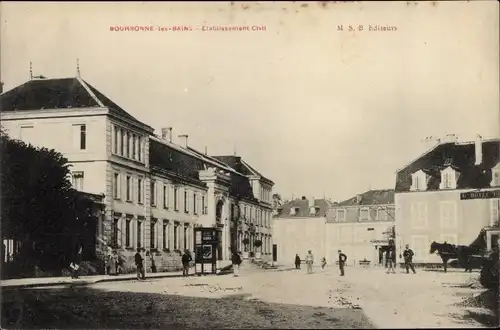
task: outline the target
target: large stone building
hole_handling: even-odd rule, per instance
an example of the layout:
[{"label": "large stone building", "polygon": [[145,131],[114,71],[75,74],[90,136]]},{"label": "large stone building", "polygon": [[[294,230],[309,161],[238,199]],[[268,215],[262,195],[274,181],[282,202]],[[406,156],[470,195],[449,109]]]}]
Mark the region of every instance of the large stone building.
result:
[{"label": "large stone building", "polygon": [[277,244],[277,261],[281,264],[293,264],[297,253],[303,260],[310,249],[316,257],[317,261],[326,254],[327,247],[326,242],[330,239],[326,237],[325,225],[326,221],[326,214],[331,204],[329,200],[302,197],[285,203],[280,208],[274,217],[273,226],[274,244]]},{"label": "large stone building", "polygon": [[440,142],[397,172],[395,203],[396,207],[396,226],[397,232],[396,241],[397,247],[401,248],[408,243],[415,252],[415,263],[440,263],[440,257],[429,254],[430,244],[434,241],[464,245],[468,245],[476,239],[481,229],[498,223],[500,206],[500,198],[472,199],[462,199],[463,193],[484,192],[491,197],[500,196],[498,189],[500,185],[500,160],[499,155],[500,139],[483,140],[479,135],[476,141],[459,143],[455,136],[448,136],[445,140]]},{"label": "large stone building", "polygon": [[218,251],[218,259],[230,260],[230,247],[236,247],[241,250],[243,237],[248,237],[252,243],[249,248],[254,249],[253,243],[256,238],[263,241],[262,251],[265,258],[270,256],[272,241],[271,228],[272,194],[273,182],[263,176],[237,156],[211,157],[188,146],[187,136],[181,145],[172,142],[172,129],[163,129],[161,137],[154,134],[153,128],[135,118],[81,78],[31,80],[1,95],[0,103],[2,128],[14,139],[19,139],[37,146],[52,148],[60,152],[70,161],[73,186],[77,189],[87,193],[104,195],[105,213],[95,232],[100,241],[96,245],[97,254],[102,253],[106,245],[111,246],[130,258],[138,247],[153,251],[159,270],[178,267],[180,250],[194,248],[193,230],[196,226],[217,227],[222,237]]},{"label": "large stone building", "polygon": [[331,243],[327,253],[329,260],[335,260],[339,249],[343,251],[348,257],[348,264],[353,265],[365,260],[370,261],[370,265],[382,263],[382,254],[388,246],[388,241],[392,234],[395,221],[394,190],[371,190],[355,196],[347,200],[332,205],[327,215],[327,222],[326,231]]}]

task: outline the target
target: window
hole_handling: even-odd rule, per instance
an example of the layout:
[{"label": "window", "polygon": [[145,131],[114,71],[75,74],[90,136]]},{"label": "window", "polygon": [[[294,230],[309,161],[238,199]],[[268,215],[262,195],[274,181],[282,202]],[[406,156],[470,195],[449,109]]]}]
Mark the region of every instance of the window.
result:
[{"label": "window", "polygon": [[414,189],[416,190],[420,190],[421,188],[420,184],[419,180],[420,182],[420,177],[417,175],[415,175],[414,178]]},{"label": "window", "polygon": [[118,151],[118,147],[119,133],[119,128],[118,128],[115,126],[113,126],[114,131],[113,132],[113,147],[112,151],[115,155]]},{"label": "window", "polygon": [[143,203],[143,180],[144,179],[140,178],[138,180],[138,191],[137,189],[138,195],[138,203],[141,204]]},{"label": "window", "polygon": [[132,159],[136,160],[136,136],[134,133],[132,136]]},{"label": "window", "polygon": [[186,224],[183,229],[183,240],[184,244],[183,249],[186,250],[187,250],[188,246],[188,228],[189,228]]},{"label": "window", "polygon": [[179,223],[175,222],[177,223],[174,223],[174,249],[178,249],[179,248],[178,241],[178,235]]},{"label": "window", "polygon": [[142,229],[143,221],[139,220],[137,222],[137,248],[141,248],[142,246]]},{"label": "window", "polygon": [[129,132],[128,135],[128,150],[127,157],[129,157],[133,159],[133,134]]},{"label": "window", "polygon": [[163,223],[163,244],[163,249],[169,249],[169,224],[168,220],[164,220]]},{"label": "window", "polygon": [[80,172],[73,172],[72,175],[72,184],[75,190],[83,191],[83,184],[84,176],[84,172],[78,171]]},{"label": "window", "polygon": [[127,218],[126,220],[125,235],[125,243],[126,247],[131,247],[131,223],[132,219],[131,218]]},{"label": "window", "polygon": [[490,207],[490,226],[492,226],[497,227],[499,223],[500,219],[500,199],[496,198],[498,199],[491,199],[490,202],[491,203]]},{"label": "window", "polygon": [[115,153],[121,155],[122,141],[122,131],[119,127],[115,127],[115,147],[116,145]]},{"label": "window", "polygon": [[184,211],[185,213],[189,213],[189,206],[188,201],[189,203],[188,196],[188,191],[185,190],[184,193]]},{"label": "window", "polygon": [[112,236],[111,241],[112,247],[118,247],[119,245],[119,224],[120,218],[116,216],[115,216],[113,220],[112,229]]},{"label": "window", "polygon": [[346,221],[346,217],[345,210],[337,210],[337,222],[344,222]]},{"label": "window", "polygon": [[456,203],[452,201],[442,201],[440,204],[440,211],[441,227],[444,228],[454,228],[457,226],[456,211]]},{"label": "window", "polygon": [[194,214],[198,214],[197,205],[197,194],[195,193],[193,193],[193,208]]},{"label": "window", "polygon": [[85,150],[86,148],[86,125],[81,125],[80,128],[80,148],[81,150]]},{"label": "window", "polygon": [[169,205],[168,197],[168,187],[165,183],[163,186],[163,207],[164,209],[168,209]]},{"label": "window", "polygon": [[23,126],[21,127],[20,128],[20,140],[22,140],[29,143],[30,142],[35,141],[33,140],[34,136],[34,127],[32,126]]},{"label": "window", "polygon": [[151,200],[150,202],[152,206],[156,206],[156,182],[153,180],[151,180],[150,192]]},{"label": "window", "polygon": [[491,186],[498,187],[496,186],[500,186],[500,169],[493,169],[492,172],[492,177]]},{"label": "window", "polygon": [[129,134],[126,130],[124,133],[123,141],[124,139],[124,146],[125,152],[124,156],[128,158],[129,156],[129,151],[130,147],[129,142]]},{"label": "window", "polygon": [[427,175],[421,170],[420,170],[415,173],[412,174],[412,183],[411,190],[414,191],[423,191],[427,189],[427,185],[426,181]]},{"label": "window", "polygon": [[205,203],[206,203],[205,199],[205,195],[203,195],[202,198],[202,212],[203,214],[207,214],[207,211]]},{"label": "window", "polygon": [[360,210],[360,215],[359,220],[361,221],[365,221],[369,220],[369,209],[367,208],[363,208],[361,209]]},{"label": "window", "polygon": [[156,229],[157,219],[151,219],[150,226],[150,248],[152,249],[156,249],[157,247],[156,243],[157,239],[156,234]]},{"label": "window", "polygon": [[448,189],[452,187],[452,174],[450,173],[445,173],[447,172],[443,173],[443,188]]},{"label": "window", "polygon": [[176,187],[174,187],[174,210],[177,211],[178,211],[178,188]]},{"label": "window", "polygon": [[123,156],[124,156],[125,152],[124,151],[126,144],[126,133],[122,130],[120,130],[121,134],[120,139],[120,155]]},{"label": "window", "polygon": [[142,138],[140,137],[139,136],[137,141],[138,145],[138,160],[142,162],[143,161],[142,150]]},{"label": "window", "polygon": [[113,195],[115,199],[120,199],[121,196],[120,191],[121,188],[120,183],[120,174],[118,173],[114,173],[113,186]]},{"label": "window", "polygon": [[377,220],[380,221],[386,221],[387,219],[387,210],[385,208],[381,207],[377,209]]},{"label": "window", "polygon": [[126,200],[130,202],[132,198],[132,180],[131,176],[127,175],[126,178]]},{"label": "window", "polygon": [[73,125],[73,142],[75,146],[75,149],[84,150],[86,149],[86,125],[84,124],[76,124],[78,125]]},{"label": "window", "polygon": [[418,203],[412,203],[411,206],[411,214],[412,224],[414,228],[426,228],[427,226],[427,204],[425,203],[420,202]]}]

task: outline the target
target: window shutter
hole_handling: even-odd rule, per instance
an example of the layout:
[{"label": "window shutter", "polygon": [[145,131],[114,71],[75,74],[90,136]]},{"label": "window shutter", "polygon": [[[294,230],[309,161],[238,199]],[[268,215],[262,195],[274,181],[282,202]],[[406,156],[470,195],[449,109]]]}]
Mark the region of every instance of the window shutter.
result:
[{"label": "window shutter", "polygon": [[122,246],[124,231],[122,218],[120,217],[118,220],[118,230],[117,237],[118,245],[121,246]]},{"label": "window shutter", "polygon": [[490,226],[493,226],[499,222],[500,214],[500,199],[491,199],[490,202]]}]

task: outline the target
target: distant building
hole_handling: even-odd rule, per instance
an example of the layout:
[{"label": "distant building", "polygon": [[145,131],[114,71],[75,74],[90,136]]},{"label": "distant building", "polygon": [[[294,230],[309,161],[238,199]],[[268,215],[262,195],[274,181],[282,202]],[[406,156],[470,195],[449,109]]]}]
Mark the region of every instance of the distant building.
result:
[{"label": "distant building", "polygon": [[325,246],[326,234],[325,230],[326,214],[332,203],[325,199],[318,199],[302,197],[301,199],[297,199],[284,203],[280,209],[280,212],[274,217],[273,224],[273,243],[277,245],[277,259],[280,264],[293,264],[296,253],[304,260],[308,250],[312,250],[317,262],[326,254]]},{"label": "distant building", "polygon": [[60,152],[69,160],[73,185],[77,190],[92,194],[104,195],[105,214],[96,229],[96,251],[102,256],[105,249],[105,244],[121,251],[131,259],[136,248],[144,248],[155,253],[158,271],[179,267],[180,252],[185,249],[194,250],[194,227],[199,226],[218,228],[222,238],[217,253],[219,260],[230,261],[231,248],[241,248],[243,238],[248,236],[252,243],[259,238],[263,243],[262,250],[264,258],[270,258],[272,242],[271,225],[273,182],[259,173],[239,157],[211,157],[188,146],[187,135],[183,144],[179,145],[172,142],[172,129],[163,129],[161,137],[154,134],[153,128],[135,118],[83,79],[75,78],[31,80],[0,95],[1,126],[12,138],[22,140],[37,146],[50,148]]},{"label": "distant building", "polygon": [[[438,256],[429,254],[431,241],[446,242],[453,244],[470,245],[478,235],[481,229],[498,223],[500,206],[500,201],[498,192],[500,185],[500,165],[499,160],[500,139],[483,140],[479,135],[475,141],[461,143],[453,136],[448,136],[446,140],[439,143],[397,172],[395,195],[397,236],[396,243],[401,250],[408,243],[415,253],[414,261],[418,263],[426,263],[441,262]],[[497,191],[482,199],[461,199],[461,194],[472,192]]]},{"label": "distant building", "polygon": [[347,255],[349,264],[357,264],[361,260],[369,260],[371,265],[381,263],[382,253],[386,250],[395,220],[394,190],[370,190],[342,202],[336,203],[330,207],[327,216],[327,224],[326,229],[328,240],[328,251],[327,255],[330,260],[336,260],[337,251],[340,249]]}]

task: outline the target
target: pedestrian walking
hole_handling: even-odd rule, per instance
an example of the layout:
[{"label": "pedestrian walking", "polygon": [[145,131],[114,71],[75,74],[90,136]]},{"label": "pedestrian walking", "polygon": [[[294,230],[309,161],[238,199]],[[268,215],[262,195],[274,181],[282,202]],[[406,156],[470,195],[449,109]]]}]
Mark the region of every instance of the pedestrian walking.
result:
[{"label": "pedestrian walking", "polygon": [[340,272],[340,276],[344,276],[345,275],[344,266],[345,268],[345,263],[347,259],[347,256],[340,250],[338,250],[338,254],[339,258],[338,260]]},{"label": "pedestrian walking", "polygon": [[73,258],[73,260],[70,265],[70,267],[72,271],[72,276],[70,276],[74,279],[76,279],[79,277],[79,273],[80,265],[82,261],[82,248],[80,245],[77,252]]},{"label": "pedestrian walking", "polygon": [[185,250],[185,251],[181,259],[182,259],[183,271],[183,276],[188,276],[189,274],[189,266],[192,259],[191,255],[188,250]]},{"label": "pedestrian walking", "polygon": [[242,261],[240,256],[239,253],[235,252],[233,252],[232,257],[232,262],[233,272],[235,277],[239,276],[240,264],[241,266]]},{"label": "pedestrian walking", "polygon": [[410,249],[408,243],[403,253],[403,255],[404,261],[407,274],[409,274],[409,269],[411,269],[414,275],[416,272],[414,266],[412,262],[412,259],[414,255],[414,252]]},{"label": "pedestrian walking", "polygon": [[396,260],[394,246],[390,246],[388,251],[387,252],[386,256],[386,260],[388,264],[387,269],[387,274],[391,273],[395,274],[395,268]]},{"label": "pedestrian walking", "polygon": [[300,269],[301,261],[301,260],[298,254],[296,254],[295,259],[295,265],[296,269]]},{"label": "pedestrian walking", "polygon": [[311,250],[309,250],[307,256],[306,254],[306,259],[307,273],[310,274],[312,273],[312,268],[314,261],[314,257]]},{"label": "pedestrian walking", "polygon": [[321,268],[324,269],[326,265],[327,264],[326,259],[324,256],[321,260]]},{"label": "pedestrian walking", "polygon": [[140,252],[141,252],[141,248],[138,248],[136,253],[135,256],[135,263],[137,271],[137,279],[140,280],[144,280],[145,278],[144,264],[143,263],[144,260]]}]

